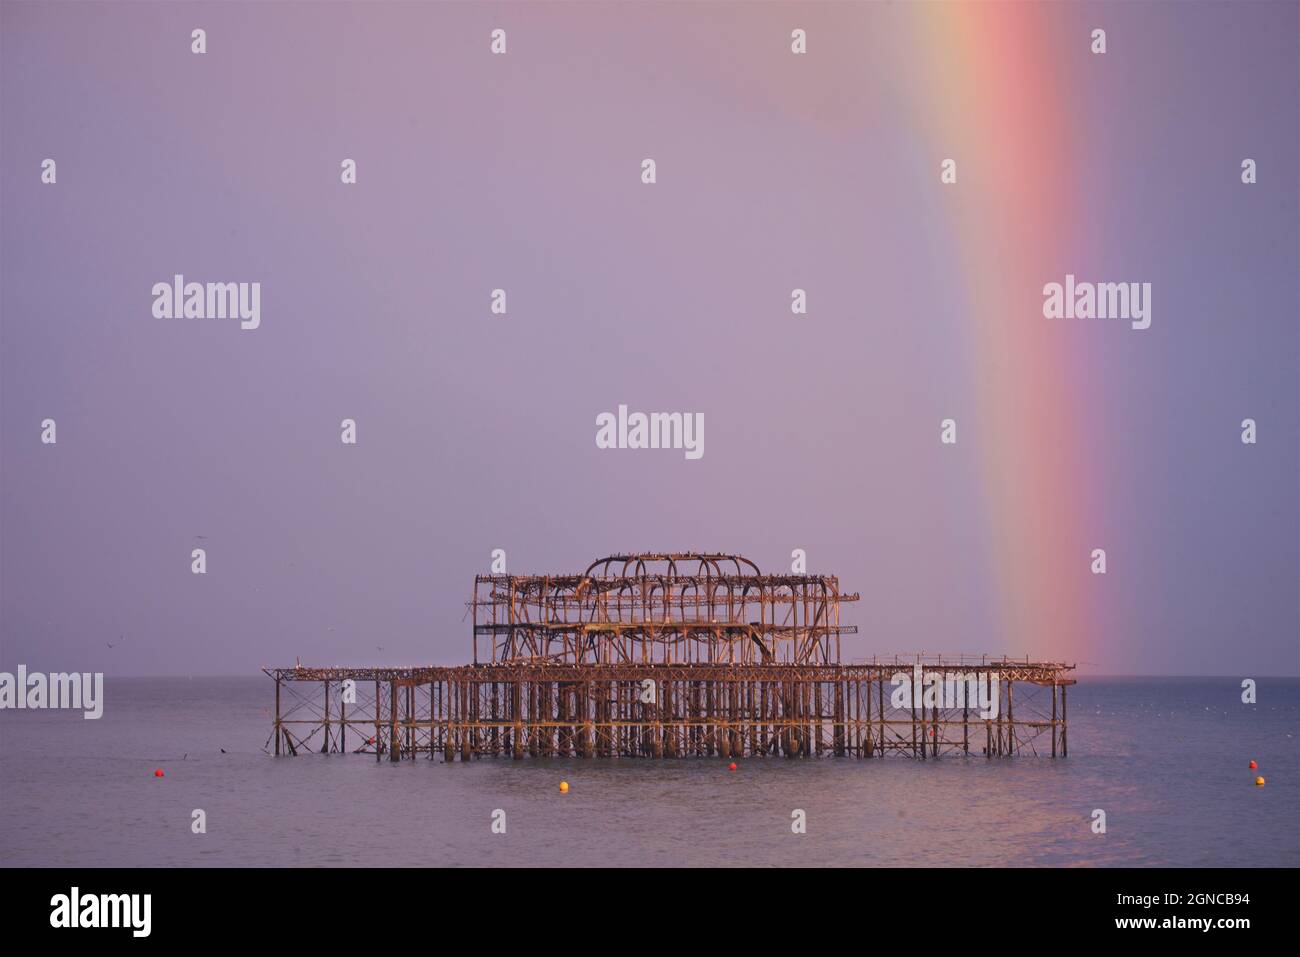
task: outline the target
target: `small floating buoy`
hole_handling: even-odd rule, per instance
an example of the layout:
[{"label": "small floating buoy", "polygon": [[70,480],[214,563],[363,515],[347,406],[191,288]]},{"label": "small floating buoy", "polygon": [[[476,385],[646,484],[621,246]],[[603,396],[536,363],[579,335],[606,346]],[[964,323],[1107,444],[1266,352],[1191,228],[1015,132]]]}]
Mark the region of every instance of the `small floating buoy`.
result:
[{"label": "small floating buoy", "polygon": [[369,738],[368,743],[372,745],[375,744],[375,739],[373,736]]},{"label": "small floating buoy", "polygon": [[561,781],[559,787],[561,793],[567,793],[569,789],[569,785],[567,781]]},{"label": "small floating buoy", "polygon": [[1265,778],[1262,776],[1258,776],[1255,780],[1256,786],[1265,786]]},{"label": "small floating buoy", "polygon": [[1256,760],[1251,760],[1249,763],[1249,769],[1254,770],[1258,767]]},{"label": "small floating buoy", "polygon": [[155,770],[154,775],[156,778],[160,778],[164,777],[163,769],[159,768]]},{"label": "small floating buoy", "polygon": [[733,762],[729,764],[729,770],[733,771],[737,770],[737,764]]}]

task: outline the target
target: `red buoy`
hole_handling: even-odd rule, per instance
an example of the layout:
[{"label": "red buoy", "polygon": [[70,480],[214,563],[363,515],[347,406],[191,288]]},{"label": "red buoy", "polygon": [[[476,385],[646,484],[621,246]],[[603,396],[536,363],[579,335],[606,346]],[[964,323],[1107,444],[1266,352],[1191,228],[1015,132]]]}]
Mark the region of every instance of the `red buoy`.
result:
[{"label": "red buoy", "polygon": [[737,770],[737,766],[734,762],[729,764],[729,770],[733,771]]},{"label": "red buoy", "polygon": [[159,768],[154,771],[154,776],[158,778],[164,777],[163,769]]},{"label": "red buoy", "polygon": [[1254,770],[1258,767],[1256,760],[1251,760],[1249,763],[1249,769]]}]

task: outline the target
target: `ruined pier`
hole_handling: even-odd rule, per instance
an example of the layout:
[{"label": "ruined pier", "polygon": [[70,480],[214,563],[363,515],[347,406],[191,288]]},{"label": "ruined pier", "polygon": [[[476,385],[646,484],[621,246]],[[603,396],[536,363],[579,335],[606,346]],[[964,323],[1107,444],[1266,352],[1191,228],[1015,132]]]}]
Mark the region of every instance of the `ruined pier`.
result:
[{"label": "ruined pier", "polygon": [[857,630],[840,622],[840,605],[859,596],[840,592],[837,578],[817,575],[767,575],[741,556],[691,553],[612,556],[594,563],[581,575],[478,575],[471,601],[474,663],[452,667],[264,669],[275,682],[275,718],[266,749],[276,754],[371,752],[378,758],[582,757],[908,756],[924,760],[954,754],[1000,757],[1026,753],[1068,755],[1066,696],[1073,664],[987,657],[904,655],[845,663],[841,659],[841,640]]}]

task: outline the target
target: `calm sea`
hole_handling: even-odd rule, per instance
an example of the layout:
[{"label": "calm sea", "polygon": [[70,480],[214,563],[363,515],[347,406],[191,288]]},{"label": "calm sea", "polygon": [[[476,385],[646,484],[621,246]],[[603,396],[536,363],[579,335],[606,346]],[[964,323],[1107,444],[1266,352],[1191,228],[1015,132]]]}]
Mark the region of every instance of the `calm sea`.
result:
[{"label": "calm sea", "polygon": [[[401,865],[904,865],[1225,866],[1300,865],[1300,762],[1297,750],[1300,680],[1260,679],[1258,706],[1242,706],[1238,678],[1084,678],[1070,693],[1070,758],[1009,758],[745,760],[731,773],[720,760],[478,760],[464,765],[425,758],[396,765],[363,754],[274,758],[265,752],[274,687],[266,678],[107,679],[105,717],[95,722],[69,712],[0,711],[0,864],[13,865]],[[1105,810],[1107,833],[1091,833],[1092,811]],[[206,811],[207,833],[191,833],[191,813]],[[807,833],[791,833],[793,810],[806,812]],[[506,834],[490,831],[495,810],[505,810]]]}]

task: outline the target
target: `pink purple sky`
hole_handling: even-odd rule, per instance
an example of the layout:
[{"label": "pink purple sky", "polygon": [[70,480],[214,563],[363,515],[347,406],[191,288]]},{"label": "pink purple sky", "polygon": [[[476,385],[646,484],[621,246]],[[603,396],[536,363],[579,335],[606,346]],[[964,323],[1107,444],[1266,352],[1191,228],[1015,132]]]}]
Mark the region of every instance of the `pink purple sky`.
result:
[{"label": "pink purple sky", "polygon": [[[693,549],[744,553],[766,570],[788,570],[792,548],[863,598],[844,617],[861,628],[846,657],[924,650],[1075,659],[1089,672],[1256,675],[1300,672],[1298,103],[1300,10],[1295,4],[294,4],[6,3],[0,26],[0,667],[138,674],[245,674],[262,665],[459,663],[471,655],[464,602],[494,548],[506,549],[510,572],[576,572],[611,551]],[[194,281],[260,281],[262,327],[153,318],[151,287],[179,272]],[[1153,325],[1044,319],[1042,286],[1070,273],[1083,280],[1152,283]],[[706,455],[595,448],[595,416],[618,407],[705,413]],[[809,315],[790,315],[791,289],[807,289]],[[957,419],[958,445],[940,445],[939,422]],[[358,445],[340,444],[341,419],[358,421]],[[189,573],[193,547],[207,548],[207,575]],[[489,31],[507,30],[508,54],[490,54]],[[508,291],[508,316],[488,313],[496,287]],[[1107,550],[1107,575],[1090,574],[1091,549]],[[340,184],[342,159],[358,161],[358,184]],[[42,419],[57,420],[58,444],[40,444]],[[1240,443],[1244,417],[1258,421],[1258,444]],[[807,30],[808,54],[790,53],[792,29]],[[207,54],[189,52],[193,28],[207,30]],[[943,159],[957,160],[957,184],[939,183]],[[658,183],[640,183],[643,158],[656,159]],[[1239,181],[1245,157],[1258,162],[1258,184]],[[1089,51],[1093,28],[1107,30],[1107,53]],[[57,184],[40,182],[44,158],[57,160]]]}]

